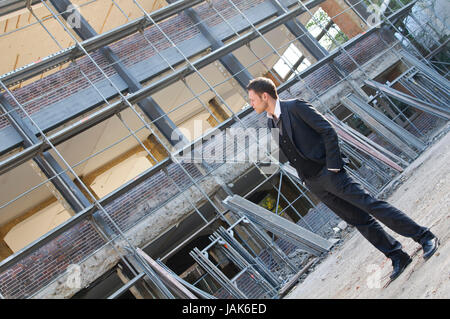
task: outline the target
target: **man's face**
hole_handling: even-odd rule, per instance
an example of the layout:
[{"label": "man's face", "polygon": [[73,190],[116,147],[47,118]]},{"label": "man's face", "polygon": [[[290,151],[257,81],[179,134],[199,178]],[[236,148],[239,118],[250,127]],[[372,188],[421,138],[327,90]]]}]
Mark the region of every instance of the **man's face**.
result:
[{"label": "man's face", "polygon": [[266,110],[267,106],[268,106],[267,99],[267,93],[263,93],[260,95],[254,91],[252,90],[248,90],[249,96],[250,104],[256,112],[257,113],[259,114]]}]

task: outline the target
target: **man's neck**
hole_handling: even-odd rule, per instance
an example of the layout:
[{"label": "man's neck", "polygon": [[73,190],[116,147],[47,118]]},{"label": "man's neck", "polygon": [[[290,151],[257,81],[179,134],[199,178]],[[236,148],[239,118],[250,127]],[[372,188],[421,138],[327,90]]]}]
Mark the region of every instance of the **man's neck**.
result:
[{"label": "man's neck", "polygon": [[274,98],[268,100],[268,107],[266,108],[266,112],[270,114],[273,118],[277,118],[276,117],[274,114],[276,105],[276,99],[272,99]]}]

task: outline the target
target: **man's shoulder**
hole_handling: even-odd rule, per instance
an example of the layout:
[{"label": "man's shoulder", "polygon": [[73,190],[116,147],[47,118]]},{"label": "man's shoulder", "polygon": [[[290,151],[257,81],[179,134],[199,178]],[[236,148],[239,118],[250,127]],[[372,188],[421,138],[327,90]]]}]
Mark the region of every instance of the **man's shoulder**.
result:
[{"label": "man's shoulder", "polygon": [[298,103],[304,103],[308,104],[308,102],[300,98],[293,98],[291,99],[280,99],[280,103],[285,103],[290,105],[294,105]]},{"label": "man's shoulder", "polygon": [[301,108],[309,105],[310,104],[306,101],[298,98],[293,98],[295,99],[280,100],[280,104],[283,103],[283,105],[288,109],[286,110],[290,110],[293,108]]},{"label": "man's shoulder", "polygon": [[294,99],[280,99],[280,103],[287,103],[285,104],[297,103],[295,102],[299,99],[296,98],[292,98]]}]

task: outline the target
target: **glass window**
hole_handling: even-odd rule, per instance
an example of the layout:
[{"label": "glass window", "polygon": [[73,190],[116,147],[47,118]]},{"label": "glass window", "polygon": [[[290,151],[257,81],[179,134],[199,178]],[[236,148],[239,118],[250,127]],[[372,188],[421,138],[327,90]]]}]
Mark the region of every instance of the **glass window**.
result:
[{"label": "glass window", "polygon": [[274,66],[274,70],[284,79],[288,74],[291,69],[291,66],[295,65],[300,58],[302,57],[302,53],[298,49],[293,43],[291,43],[282,56],[284,58],[280,58]]}]

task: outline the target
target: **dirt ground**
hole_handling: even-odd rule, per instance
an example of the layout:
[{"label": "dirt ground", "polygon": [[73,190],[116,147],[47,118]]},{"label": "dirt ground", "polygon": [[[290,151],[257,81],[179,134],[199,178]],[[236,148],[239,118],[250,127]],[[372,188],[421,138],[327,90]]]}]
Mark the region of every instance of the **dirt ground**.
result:
[{"label": "dirt ground", "polygon": [[402,243],[404,250],[413,257],[413,261],[397,279],[389,284],[389,276],[392,270],[391,261],[370,244],[356,229],[352,229],[344,238],[342,244],[333,249],[327,257],[323,259],[305,279],[291,290],[285,297],[290,299],[317,298],[331,298],[335,299],[344,298],[450,298],[450,292],[450,171],[450,129],[449,124],[435,135],[433,144],[423,153],[399,176],[392,183],[392,192],[384,199],[407,214],[420,224],[430,228],[440,239],[440,246],[436,253],[427,261],[423,259],[421,246],[412,240],[398,235],[386,227],[387,231]]}]

